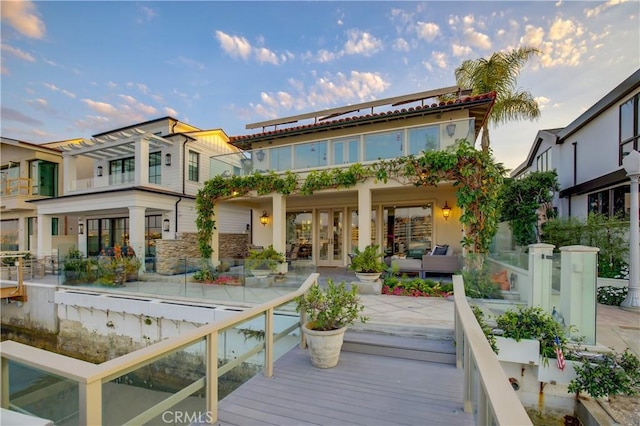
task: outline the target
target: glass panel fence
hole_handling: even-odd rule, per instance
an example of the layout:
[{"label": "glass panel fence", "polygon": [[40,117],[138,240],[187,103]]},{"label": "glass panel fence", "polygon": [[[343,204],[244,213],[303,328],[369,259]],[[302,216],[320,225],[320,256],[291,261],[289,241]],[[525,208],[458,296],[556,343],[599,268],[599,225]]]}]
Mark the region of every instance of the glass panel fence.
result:
[{"label": "glass panel fence", "polygon": [[76,382],[12,361],[8,362],[9,373],[9,404],[11,410],[50,420],[57,425],[78,425],[78,413],[79,389]]}]

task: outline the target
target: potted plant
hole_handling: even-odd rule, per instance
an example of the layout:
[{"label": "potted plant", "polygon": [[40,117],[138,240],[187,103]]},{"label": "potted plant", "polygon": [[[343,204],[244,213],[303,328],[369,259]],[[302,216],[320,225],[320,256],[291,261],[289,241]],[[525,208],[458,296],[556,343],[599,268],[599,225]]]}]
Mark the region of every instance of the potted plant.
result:
[{"label": "potted plant", "polygon": [[306,294],[300,296],[296,299],[298,312],[304,311],[308,317],[308,321],[302,325],[302,330],[306,339],[312,364],[319,368],[330,368],[337,365],[346,327],[357,321],[365,322],[369,319],[361,314],[364,307],[358,295],[356,286],[348,290],[344,282],[337,285],[332,280],[328,278],[326,290],[322,290],[317,284],[313,285]]},{"label": "potted plant", "polygon": [[385,270],[386,266],[382,259],[382,254],[379,250],[379,245],[369,245],[362,251],[355,247],[349,268],[355,271],[357,277],[363,282],[372,282],[377,281]]},{"label": "potted plant", "polygon": [[286,254],[276,251],[271,244],[270,246],[262,250],[250,250],[249,254],[245,262],[245,269],[250,271],[252,275],[260,278],[268,276],[272,272],[286,273]]}]

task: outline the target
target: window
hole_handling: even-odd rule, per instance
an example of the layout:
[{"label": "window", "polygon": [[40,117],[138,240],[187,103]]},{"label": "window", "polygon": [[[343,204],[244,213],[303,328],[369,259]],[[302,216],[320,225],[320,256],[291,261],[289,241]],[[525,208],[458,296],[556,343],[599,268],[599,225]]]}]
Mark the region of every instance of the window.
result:
[{"label": "window", "polygon": [[2,191],[2,195],[17,195],[19,190],[20,182],[20,167],[19,163],[9,162],[9,164],[1,167],[0,168]]},{"label": "window", "polygon": [[4,220],[0,221],[0,250],[5,251],[19,251],[19,236],[18,238],[19,220],[17,219],[11,219],[9,220]]},{"label": "window", "polygon": [[30,168],[29,172],[33,187],[33,194],[36,194],[46,196],[57,196],[58,190],[58,164],[41,160],[30,161]]},{"label": "window", "polygon": [[431,126],[427,127],[419,128],[409,130],[409,155],[419,155],[423,152],[434,151],[439,150],[439,126]]},{"label": "window", "polygon": [[149,154],[149,183],[161,184],[161,179],[162,161],[161,152],[155,152]]},{"label": "window", "polygon": [[433,227],[433,203],[428,202],[421,206],[393,207],[386,207],[384,210],[384,226],[386,229],[386,238],[383,242],[384,248],[386,255],[394,255],[405,256],[409,258],[421,259],[423,254],[427,254],[432,247],[433,239],[432,231]]},{"label": "window", "polygon": [[283,147],[273,148],[269,150],[269,166],[271,170],[276,171],[283,171],[290,170],[292,165],[292,146],[285,146]]},{"label": "window", "polygon": [[90,256],[96,256],[101,255],[102,251],[108,248],[111,248],[117,245],[124,247],[129,245],[129,217],[121,218],[97,219],[86,219],[87,253]]},{"label": "window", "polygon": [[355,163],[359,161],[359,148],[360,144],[359,137],[355,139],[347,139],[335,141],[332,143],[333,155],[333,164],[339,165],[344,164],[351,163]]},{"label": "window", "polygon": [[393,132],[389,132],[365,135],[365,161],[374,161],[378,159],[395,158],[403,155],[403,131],[395,131]]},{"label": "window", "polygon": [[324,141],[309,143],[294,145],[294,152],[295,156],[294,165],[294,169],[317,168],[315,167],[327,166],[327,142]]},{"label": "window", "polygon": [[128,158],[114,160],[109,162],[109,183],[112,184],[126,183],[133,182],[135,178],[134,174],[135,168],[135,160],[133,156]]},{"label": "window", "polygon": [[640,95],[637,94],[626,102],[621,105],[619,116],[620,120],[619,125],[620,144],[619,155],[619,163],[621,166],[623,157],[633,150],[638,150],[638,142],[640,135],[640,109],[638,103],[639,103]]},{"label": "window", "polygon": [[199,153],[193,151],[189,151],[188,158],[188,180],[196,182],[200,181],[199,180]]},{"label": "window", "polygon": [[155,257],[156,251],[155,240],[162,239],[162,215],[152,215],[150,216],[146,216],[145,221],[145,238],[146,242],[145,253],[145,257]]},{"label": "window", "polygon": [[55,218],[51,218],[51,235],[55,236],[58,235],[59,235],[59,219],[54,217]]},{"label": "window", "polygon": [[613,188],[600,191],[589,194],[588,199],[588,213],[597,213],[605,215],[609,217],[614,216],[624,220],[628,220],[630,216],[630,185],[623,185]]},{"label": "window", "polygon": [[27,249],[30,250],[32,249],[31,243],[33,239],[34,244],[35,243],[37,239],[37,217],[28,217],[27,220]]},{"label": "window", "polygon": [[551,159],[551,147],[536,157],[536,164],[538,172],[544,172],[552,170]]}]

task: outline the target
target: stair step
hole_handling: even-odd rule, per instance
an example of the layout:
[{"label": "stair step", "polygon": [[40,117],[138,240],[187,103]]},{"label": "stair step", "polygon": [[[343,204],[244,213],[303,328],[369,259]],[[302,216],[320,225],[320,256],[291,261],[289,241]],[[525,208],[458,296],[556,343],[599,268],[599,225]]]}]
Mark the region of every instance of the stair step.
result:
[{"label": "stair step", "polygon": [[392,335],[346,331],[342,350],[346,351],[392,357],[448,364],[455,364],[455,346],[453,340],[431,339],[420,337],[398,336]]}]

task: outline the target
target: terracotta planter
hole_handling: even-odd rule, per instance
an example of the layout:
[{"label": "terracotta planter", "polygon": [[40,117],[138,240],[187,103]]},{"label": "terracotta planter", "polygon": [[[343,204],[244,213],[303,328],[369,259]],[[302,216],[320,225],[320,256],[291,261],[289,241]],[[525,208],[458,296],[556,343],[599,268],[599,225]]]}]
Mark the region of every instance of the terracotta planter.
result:
[{"label": "terracotta planter", "polygon": [[339,357],[344,338],[344,335],[347,328],[346,326],[336,330],[324,331],[314,330],[309,328],[309,322],[303,325],[303,331],[308,345],[311,362],[316,368],[328,368],[335,367],[339,361]]}]

